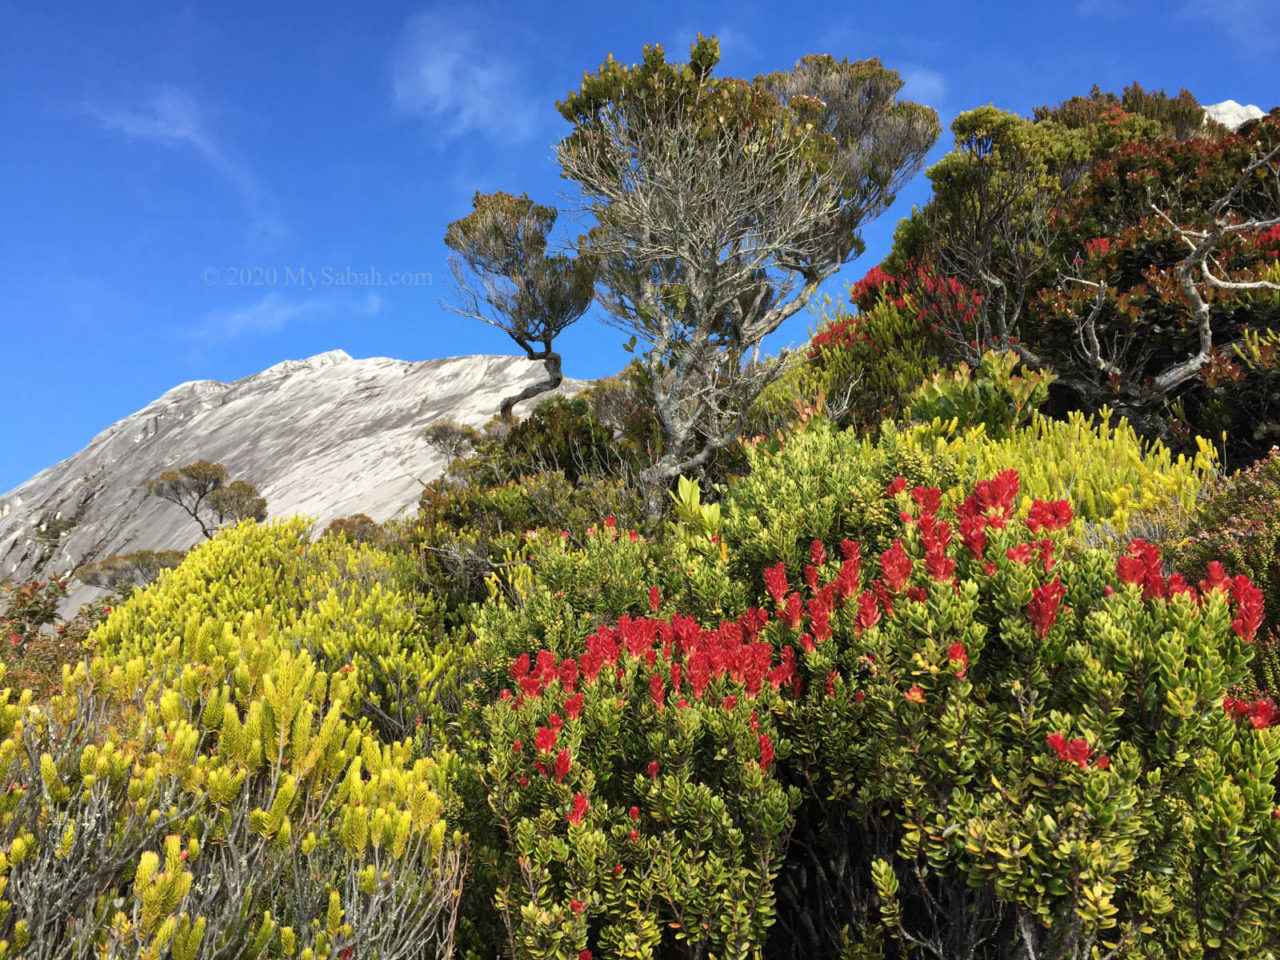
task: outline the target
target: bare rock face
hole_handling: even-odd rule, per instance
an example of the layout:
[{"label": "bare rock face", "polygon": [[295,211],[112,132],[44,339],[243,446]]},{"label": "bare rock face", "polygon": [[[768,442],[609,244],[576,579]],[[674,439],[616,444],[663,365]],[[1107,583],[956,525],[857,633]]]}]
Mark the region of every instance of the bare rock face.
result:
[{"label": "bare rock face", "polygon": [[[180,507],[148,495],[145,484],[163,472],[201,459],[223,463],[232,478],[255,483],[273,517],[302,513],[316,518],[319,530],[331,519],[362,512],[380,523],[415,505],[424,483],[442,474],[444,456],[425,442],[424,429],[440,417],[479,427],[496,415],[501,399],[544,377],[542,365],[517,357],[475,356],[412,362],[384,358],[354,359],[339,349],[300,361],[286,361],[236,382],[198,381],[178,385],[142,410],[107,428],[79,453],[47,469],[0,498],[0,579],[64,574],[83,562],[142,549],[187,549],[201,538],[197,525]],[[73,592],[71,608],[101,591],[82,587]],[[566,379],[558,392],[575,393],[588,383]],[[525,414],[540,397],[516,408]]]},{"label": "bare rock face", "polygon": [[1255,105],[1242,105],[1234,100],[1230,99],[1220,103],[1206,106],[1204,108],[1206,116],[1222,124],[1232,131],[1237,129],[1248,120],[1261,118],[1266,115],[1264,111]]}]

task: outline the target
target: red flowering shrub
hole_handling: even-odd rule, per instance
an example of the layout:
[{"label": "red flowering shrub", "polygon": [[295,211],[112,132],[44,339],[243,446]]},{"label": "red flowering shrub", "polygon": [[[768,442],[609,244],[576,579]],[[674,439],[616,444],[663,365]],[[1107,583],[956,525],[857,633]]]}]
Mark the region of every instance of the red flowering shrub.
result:
[{"label": "red flowering shrub", "polygon": [[[796,686],[779,721],[791,775],[808,784],[779,888],[778,956],[834,955],[859,943],[865,956],[931,957],[919,944],[938,944],[944,955],[1015,956],[1069,956],[1097,945],[1129,957],[1182,948],[1187,955],[1257,955],[1277,945],[1280,837],[1274,779],[1280,754],[1271,701],[1238,701],[1228,693],[1244,676],[1262,614],[1261,593],[1244,577],[1229,577],[1214,563],[1196,585],[1164,570],[1157,548],[1137,540],[1119,557],[1080,549],[1067,535],[1073,512],[1069,503],[1021,500],[1018,474],[1010,471],[978,484],[954,509],[939,506],[936,494],[894,482],[885,490],[901,517],[899,535],[877,561],[849,571],[855,545],[795,588],[807,617],[767,628],[775,646],[799,642]],[[786,568],[772,568],[773,585],[789,580]],[[1203,803],[1210,796],[1232,797],[1228,805]],[[1197,811],[1173,822],[1170,810]]]},{"label": "red flowering shrub", "polygon": [[510,664],[509,683],[476,716],[483,734],[471,762],[487,803],[473,809],[473,837],[490,837],[497,910],[512,953],[519,957],[571,957],[586,949],[605,957],[681,944],[683,950],[733,956],[761,943],[772,918],[772,882],[781,860],[795,797],[768,774],[779,750],[786,750],[773,720],[782,696],[796,684],[794,650],[776,653],[759,635],[768,618],[755,609],[708,630],[679,613],[667,619],[622,616],[614,627],[602,625],[580,642],[576,656],[561,658],[545,649],[516,657]]},{"label": "red flowering shrub", "polygon": [[1217,560],[1227,573],[1246,576],[1261,591],[1264,611],[1252,665],[1252,685],[1265,695],[1280,698],[1280,620],[1276,619],[1280,609],[1280,450],[1274,450],[1261,461],[1217,482],[1196,512],[1191,529],[1169,546],[1172,558],[1179,567],[1198,570]]},{"label": "red flowering shrub", "polygon": [[[913,389],[941,368],[946,354],[946,337],[919,298],[908,293],[905,284],[875,266],[862,280],[848,286],[849,308],[838,304],[814,333],[809,345],[808,364],[800,368],[797,381],[785,380],[765,398],[765,406],[779,393],[808,402],[821,393],[827,408],[842,425],[852,425],[864,431],[876,427],[882,419],[900,416]],[[964,293],[944,279],[931,276],[925,279],[940,296],[964,299]]]},{"label": "red flowering shrub", "polygon": [[[880,542],[820,539],[720,593],[692,587],[712,569],[731,568],[740,543],[726,526],[728,559],[688,552],[674,574],[670,545],[638,543],[607,525],[579,549],[552,538],[535,544],[534,578],[516,606],[497,597],[476,614],[478,700],[459,725],[477,732],[459,744],[474,779],[460,787],[478,865],[471,893],[492,905],[488,922],[470,909],[479,943],[502,938],[514,956],[679,956],[763,949],[768,956],[925,957],[920,942],[990,960],[1017,955],[1027,941],[1037,957],[1120,947],[1116,956],[1209,955],[1261,955],[1280,931],[1280,822],[1273,780],[1280,762],[1280,734],[1270,700],[1232,693],[1245,675],[1263,614],[1257,587],[1213,564],[1188,578],[1166,572],[1156,548],[1136,540],[1118,556],[1078,546],[1071,503],[1024,496],[1019,473],[1007,470],[966,490],[958,502],[914,478],[876,476]],[[601,603],[592,616],[569,616],[589,595]],[[595,576],[613,584],[603,592],[582,584]]]}]

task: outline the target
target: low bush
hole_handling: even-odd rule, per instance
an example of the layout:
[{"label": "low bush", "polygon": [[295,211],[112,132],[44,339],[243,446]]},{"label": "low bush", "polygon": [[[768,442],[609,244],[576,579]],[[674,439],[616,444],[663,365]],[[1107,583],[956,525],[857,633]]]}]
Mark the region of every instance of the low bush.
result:
[{"label": "low bush", "polygon": [[[1261,621],[1261,594],[1211,564],[1198,588],[1164,572],[1156,549],[1138,540],[1120,554],[1083,547],[1073,534],[1081,524],[1067,500],[1041,498],[1010,470],[975,484],[956,480],[950,492],[892,477],[859,507],[882,533],[883,549],[829,536],[749,581],[733,575],[734,559],[753,549],[731,496],[722,549],[695,549],[692,536],[650,542],[604,525],[580,546],[557,536],[532,542],[527,560],[474,616],[467,705],[456,728],[465,765],[463,817],[477,850],[466,935],[478,944],[501,941],[514,957],[753,955],[887,958],[1040,956],[1245,956],[1278,946],[1280,828],[1274,787],[1280,744],[1269,702],[1238,697]],[[780,528],[798,511],[785,475],[832,464],[796,434],[771,465],[772,498],[761,506]],[[919,473],[943,473],[946,457],[907,449],[888,462],[914,461]],[[692,584],[719,604],[715,616]],[[774,877],[768,892],[747,882]]]},{"label": "low bush", "polygon": [[362,678],[346,707],[368,720],[387,742],[414,736],[425,723],[428,732],[435,727],[436,693],[447,677],[451,661],[446,646],[439,647],[419,626],[432,618],[432,600],[412,593],[402,581],[391,558],[375,548],[332,537],[311,541],[311,524],[301,517],[264,525],[248,522],[223,531],[214,541],[197,546],[178,568],[164,572],[156,583],[116,609],[89,638],[98,651],[119,658],[144,657],[151,675],[172,684],[185,661],[234,665],[253,656],[265,664],[290,651],[306,651],[325,670],[354,669]]},{"label": "low bush", "polygon": [[883,551],[889,544],[897,517],[881,493],[899,475],[909,485],[940,486],[948,503],[958,503],[966,486],[1007,469],[1020,470],[1024,498],[1072,498],[1078,517],[1101,541],[1121,537],[1135,520],[1166,508],[1185,513],[1194,508],[1197,496],[1214,475],[1213,452],[1206,447],[1195,458],[1175,457],[1162,445],[1141,440],[1123,420],[1112,427],[1105,416],[1094,419],[1075,414],[1062,422],[1035,415],[1027,426],[994,440],[982,426],[968,428],[953,424],[914,425],[899,429],[886,422],[877,439],[834,430],[829,422],[817,417],[782,440],[757,442],[748,452],[749,473],[734,484],[724,506],[726,538],[739,575],[753,581],[764,567],[781,560],[793,569],[803,566],[811,541],[859,540],[866,550]]},{"label": "low bush", "polygon": [[1195,569],[1217,559],[1231,573],[1247,575],[1263,592],[1267,613],[1253,666],[1253,681],[1260,691],[1274,698],[1280,698],[1280,450],[1274,449],[1266,458],[1215,483],[1188,523],[1188,528],[1173,538],[1170,547],[1175,564]]},{"label": "low bush", "polygon": [[[303,520],[267,526],[243,524],[196,548],[183,564],[115,609],[90,638],[99,655],[64,672],[61,692],[42,705],[6,690],[0,708],[0,859],[0,937],[8,956],[43,958],[89,955],[190,958],[207,956],[416,957],[449,955],[461,881],[462,841],[449,838],[441,813],[446,774],[408,739],[374,735],[371,720],[384,722],[408,704],[394,699],[387,678],[421,665],[388,630],[406,625],[402,598],[381,588],[377,555],[341,542],[311,544]],[[426,687],[425,672],[414,678],[414,695]]]}]

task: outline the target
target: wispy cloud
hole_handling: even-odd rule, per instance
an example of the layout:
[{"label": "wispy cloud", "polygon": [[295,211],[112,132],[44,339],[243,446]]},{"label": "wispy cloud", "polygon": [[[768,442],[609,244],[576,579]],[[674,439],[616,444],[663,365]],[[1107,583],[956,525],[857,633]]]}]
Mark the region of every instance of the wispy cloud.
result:
[{"label": "wispy cloud", "polygon": [[1220,31],[1239,51],[1255,55],[1275,50],[1280,44],[1280,9],[1274,0],[1184,0],[1178,12],[1179,19],[1203,22]]},{"label": "wispy cloud", "polygon": [[937,109],[946,102],[949,85],[946,77],[938,71],[926,68],[907,68],[900,71],[904,86],[899,95],[902,99],[914,101]]},{"label": "wispy cloud", "polygon": [[253,223],[254,231],[263,238],[279,236],[286,231],[265,191],[246,166],[232,157],[211,131],[204,113],[194,98],[184,91],[170,87],[164,87],[139,107],[109,107],[91,103],[86,107],[104,129],[117,133],[129,139],[149,142],[173,149],[191,150],[219,176],[230,184]]},{"label": "wispy cloud", "polygon": [[242,307],[210,311],[187,333],[191,339],[207,343],[219,343],[245,336],[262,336],[277,332],[289,325],[343,316],[356,317],[371,317],[377,315],[382,307],[381,296],[372,291],[359,298],[337,297],[314,297],[303,299],[288,299],[273,290],[255,302]]},{"label": "wispy cloud", "polygon": [[[531,97],[523,87],[517,71],[495,54],[491,42],[482,39],[480,31],[460,19],[454,11],[441,6],[411,17],[404,28],[394,56],[392,76],[393,105],[403,115],[424,117],[438,124],[443,135],[451,138],[473,133],[502,139],[527,140],[536,132],[539,111],[545,112],[548,105]],[[492,36],[492,24],[485,26],[485,33]]]}]

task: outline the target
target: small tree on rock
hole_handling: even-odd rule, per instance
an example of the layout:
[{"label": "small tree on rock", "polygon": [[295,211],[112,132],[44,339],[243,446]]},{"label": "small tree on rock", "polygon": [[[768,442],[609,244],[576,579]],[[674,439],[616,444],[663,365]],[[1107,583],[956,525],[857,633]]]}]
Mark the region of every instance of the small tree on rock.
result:
[{"label": "small tree on rock", "polygon": [[[560,355],[552,349],[555,337],[584,314],[594,297],[594,270],[591,258],[547,253],[548,236],[559,214],[554,207],[534,204],[526,195],[516,196],[502,192],[485,194],[475,193],[472,213],[448,225],[444,241],[457,255],[450,260],[460,303],[448,306],[458,313],[503,329],[531,360],[542,361],[548,377],[503,400],[499,409],[504,420],[511,422],[514,405],[557,387],[563,380]],[[468,274],[468,270],[481,280],[478,288]]]},{"label": "small tree on rock", "polygon": [[148,483],[147,489],[150,494],[178,505],[197,523],[206,539],[210,539],[224,523],[245,519],[264,520],[267,515],[267,504],[254,485],[241,480],[229,482],[228,472],[222,464],[201,460],[175,470],[165,471],[159,478]]}]

